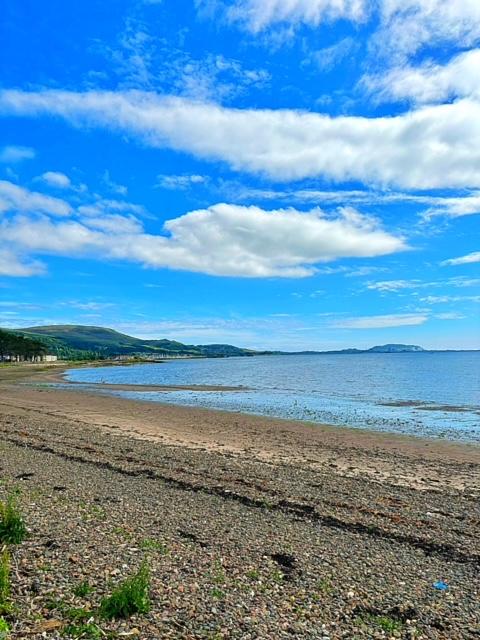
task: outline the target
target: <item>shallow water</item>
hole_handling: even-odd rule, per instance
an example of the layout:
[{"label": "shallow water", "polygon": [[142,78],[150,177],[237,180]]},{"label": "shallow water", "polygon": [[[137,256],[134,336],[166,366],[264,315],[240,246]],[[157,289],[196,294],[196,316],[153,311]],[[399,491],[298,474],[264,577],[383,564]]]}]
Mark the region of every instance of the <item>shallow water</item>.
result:
[{"label": "shallow water", "polygon": [[240,391],[109,391],[109,393],[127,398],[206,407],[345,426],[480,443],[480,352],[460,353],[441,353],[269,356],[194,360],[175,360],[160,364],[146,364],[70,370],[67,374],[68,380],[76,382],[151,385],[222,385],[248,388]]}]

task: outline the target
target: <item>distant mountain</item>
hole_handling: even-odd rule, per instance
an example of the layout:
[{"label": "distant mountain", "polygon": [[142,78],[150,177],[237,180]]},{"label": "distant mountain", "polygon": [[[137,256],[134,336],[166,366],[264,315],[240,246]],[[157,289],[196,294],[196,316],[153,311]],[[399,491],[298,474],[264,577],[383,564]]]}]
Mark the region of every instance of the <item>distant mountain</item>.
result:
[{"label": "distant mountain", "polygon": [[[225,344],[191,345],[166,339],[148,340],[137,338],[103,327],[77,325],[52,325],[50,326],[37,326],[16,330],[14,333],[42,343],[48,351],[62,359],[79,359],[110,358],[116,356],[142,356],[146,357],[179,356],[202,357],[223,357],[265,355],[287,355],[291,353],[276,351],[256,351]],[[414,345],[388,344],[363,350],[353,348],[336,351],[304,351],[303,354],[350,354],[424,352],[424,348]]]},{"label": "distant mountain", "polygon": [[365,351],[368,353],[392,353],[415,352],[422,352],[426,351],[421,347],[416,345],[392,344],[388,344],[380,346],[375,346]]}]

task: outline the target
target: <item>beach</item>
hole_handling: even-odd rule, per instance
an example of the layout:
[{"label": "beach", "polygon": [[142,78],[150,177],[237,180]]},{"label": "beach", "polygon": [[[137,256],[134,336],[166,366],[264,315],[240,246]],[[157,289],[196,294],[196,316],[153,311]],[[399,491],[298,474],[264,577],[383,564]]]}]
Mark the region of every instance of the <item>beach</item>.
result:
[{"label": "beach", "polygon": [[[21,489],[20,502],[31,534],[15,553],[13,596],[18,609],[13,625],[13,637],[60,637],[71,620],[71,609],[90,610],[95,624],[111,637],[168,638],[476,638],[480,632],[479,590],[480,452],[478,446],[196,408],[128,400],[74,385],[59,389],[48,385],[61,379],[62,367],[3,367],[0,372],[0,431],[2,495],[14,487]],[[151,612],[122,622],[96,620],[95,607],[110,587],[139,566],[145,558],[151,568]],[[93,591],[83,598],[74,595],[75,585],[87,580]]]}]

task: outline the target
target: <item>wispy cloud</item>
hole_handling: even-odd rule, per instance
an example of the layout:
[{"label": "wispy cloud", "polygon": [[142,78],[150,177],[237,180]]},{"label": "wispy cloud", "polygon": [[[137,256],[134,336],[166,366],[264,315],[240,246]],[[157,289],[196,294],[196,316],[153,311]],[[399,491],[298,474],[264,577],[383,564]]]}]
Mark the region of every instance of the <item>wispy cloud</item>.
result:
[{"label": "wispy cloud", "polygon": [[105,170],[102,176],[103,183],[111,192],[121,196],[126,196],[128,192],[127,186],[118,183],[112,180],[109,171]]},{"label": "wispy cloud", "polygon": [[348,318],[333,322],[331,326],[335,328],[352,329],[377,329],[395,327],[420,325],[425,323],[428,319],[427,314],[393,314],[389,315],[367,316]]},{"label": "wispy cloud", "polygon": [[[358,22],[365,20],[367,14],[368,4],[366,0],[322,0],[235,0],[227,11],[227,18],[233,22],[238,22],[254,33],[257,33],[272,25],[280,23],[289,23],[294,25],[302,23],[317,26],[322,22],[330,22],[342,19]],[[197,0],[197,4],[201,6],[204,2]]]},{"label": "wispy cloud", "polygon": [[187,174],[177,175],[159,174],[157,177],[157,186],[167,189],[176,190],[185,190],[196,185],[201,185],[208,182],[208,177],[196,174]]},{"label": "wispy cloud", "polygon": [[368,282],[366,286],[367,289],[374,290],[384,293],[397,293],[404,290],[413,289],[438,288],[447,286],[456,288],[473,287],[480,285],[480,278],[471,278],[464,276],[458,276],[439,281],[427,281],[418,279],[404,280],[396,280]]},{"label": "wispy cloud", "polygon": [[60,216],[69,216],[72,212],[72,208],[68,203],[63,200],[56,198],[37,192],[30,191],[9,181],[0,180],[0,212],[16,211],[43,213]]},{"label": "wispy cloud", "polygon": [[327,72],[332,70],[356,49],[358,48],[358,43],[351,37],[347,37],[342,39],[333,45],[309,53],[305,61],[307,63],[313,63],[322,71]]},{"label": "wispy cloud", "polygon": [[480,97],[480,49],[473,49],[457,55],[444,65],[428,61],[418,66],[406,65],[395,67],[382,74],[374,76],[365,75],[361,82],[361,86],[373,94],[375,101],[396,101],[405,99],[417,103],[435,103],[461,97]]},{"label": "wispy cloud", "polygon": [[430,295],[419,299],[420,301],[428,304],[439,304],[456,302],[480,302],[480,296],[468,296],[446,295],[440,295],[434,296]]},{"label": "wispy cloud", "polygon": [[30,147],[12,145],[3,147],[0,151],[0,162],[7,164],[11,163],[11,164],[35,158],[36,153],[34,149]]},{"label": "wispy cloud", "polygon": [[46,267],[41,262],[24,257],[16,251],[10,249],[0,248],[0,275],[11,277],[30,277],[44,274],[46,271]]},{"label": "wispy cloud", "polygon": [[380,291],[381,292],[397,292],[405,289],[409,289],[427,286],[431,286],[431,283],[425,283],[419,280],[392,280],[388,281],[370,282],[367,285],[367,289]]},{"label": "wispy cloud", "polygon": [[478,252],[473,252],[465,255],[454,258],[448,259],[440,263],[445,266],[446,265],[454,266],[459,265],[476,263],[480,262],[480,251],[476,251]]},{"label": "wispy cloud", "polygon": [[48,171],[39,176],[39,179],[48,185],[55,188],[64,189],[69,189],[72,185],[70,178],[65,174],[61,172],[52,171]]}]

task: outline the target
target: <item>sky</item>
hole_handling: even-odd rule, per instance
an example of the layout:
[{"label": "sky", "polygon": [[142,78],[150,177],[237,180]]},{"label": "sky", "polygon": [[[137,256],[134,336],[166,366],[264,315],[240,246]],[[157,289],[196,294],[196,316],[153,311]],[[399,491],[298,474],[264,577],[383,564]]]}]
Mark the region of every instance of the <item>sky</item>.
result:
[{"label": "sky", "polygon": [[332,349],[398,342],[433,348],[480,348],[480,243],[480,3],[476,0],[102,0],[77,1],[4,0],[0,22],[0,327],[11,328],[50,324],[104,325],[138,337],[168,338],[196,344],[224,342],[257,349]]}]

